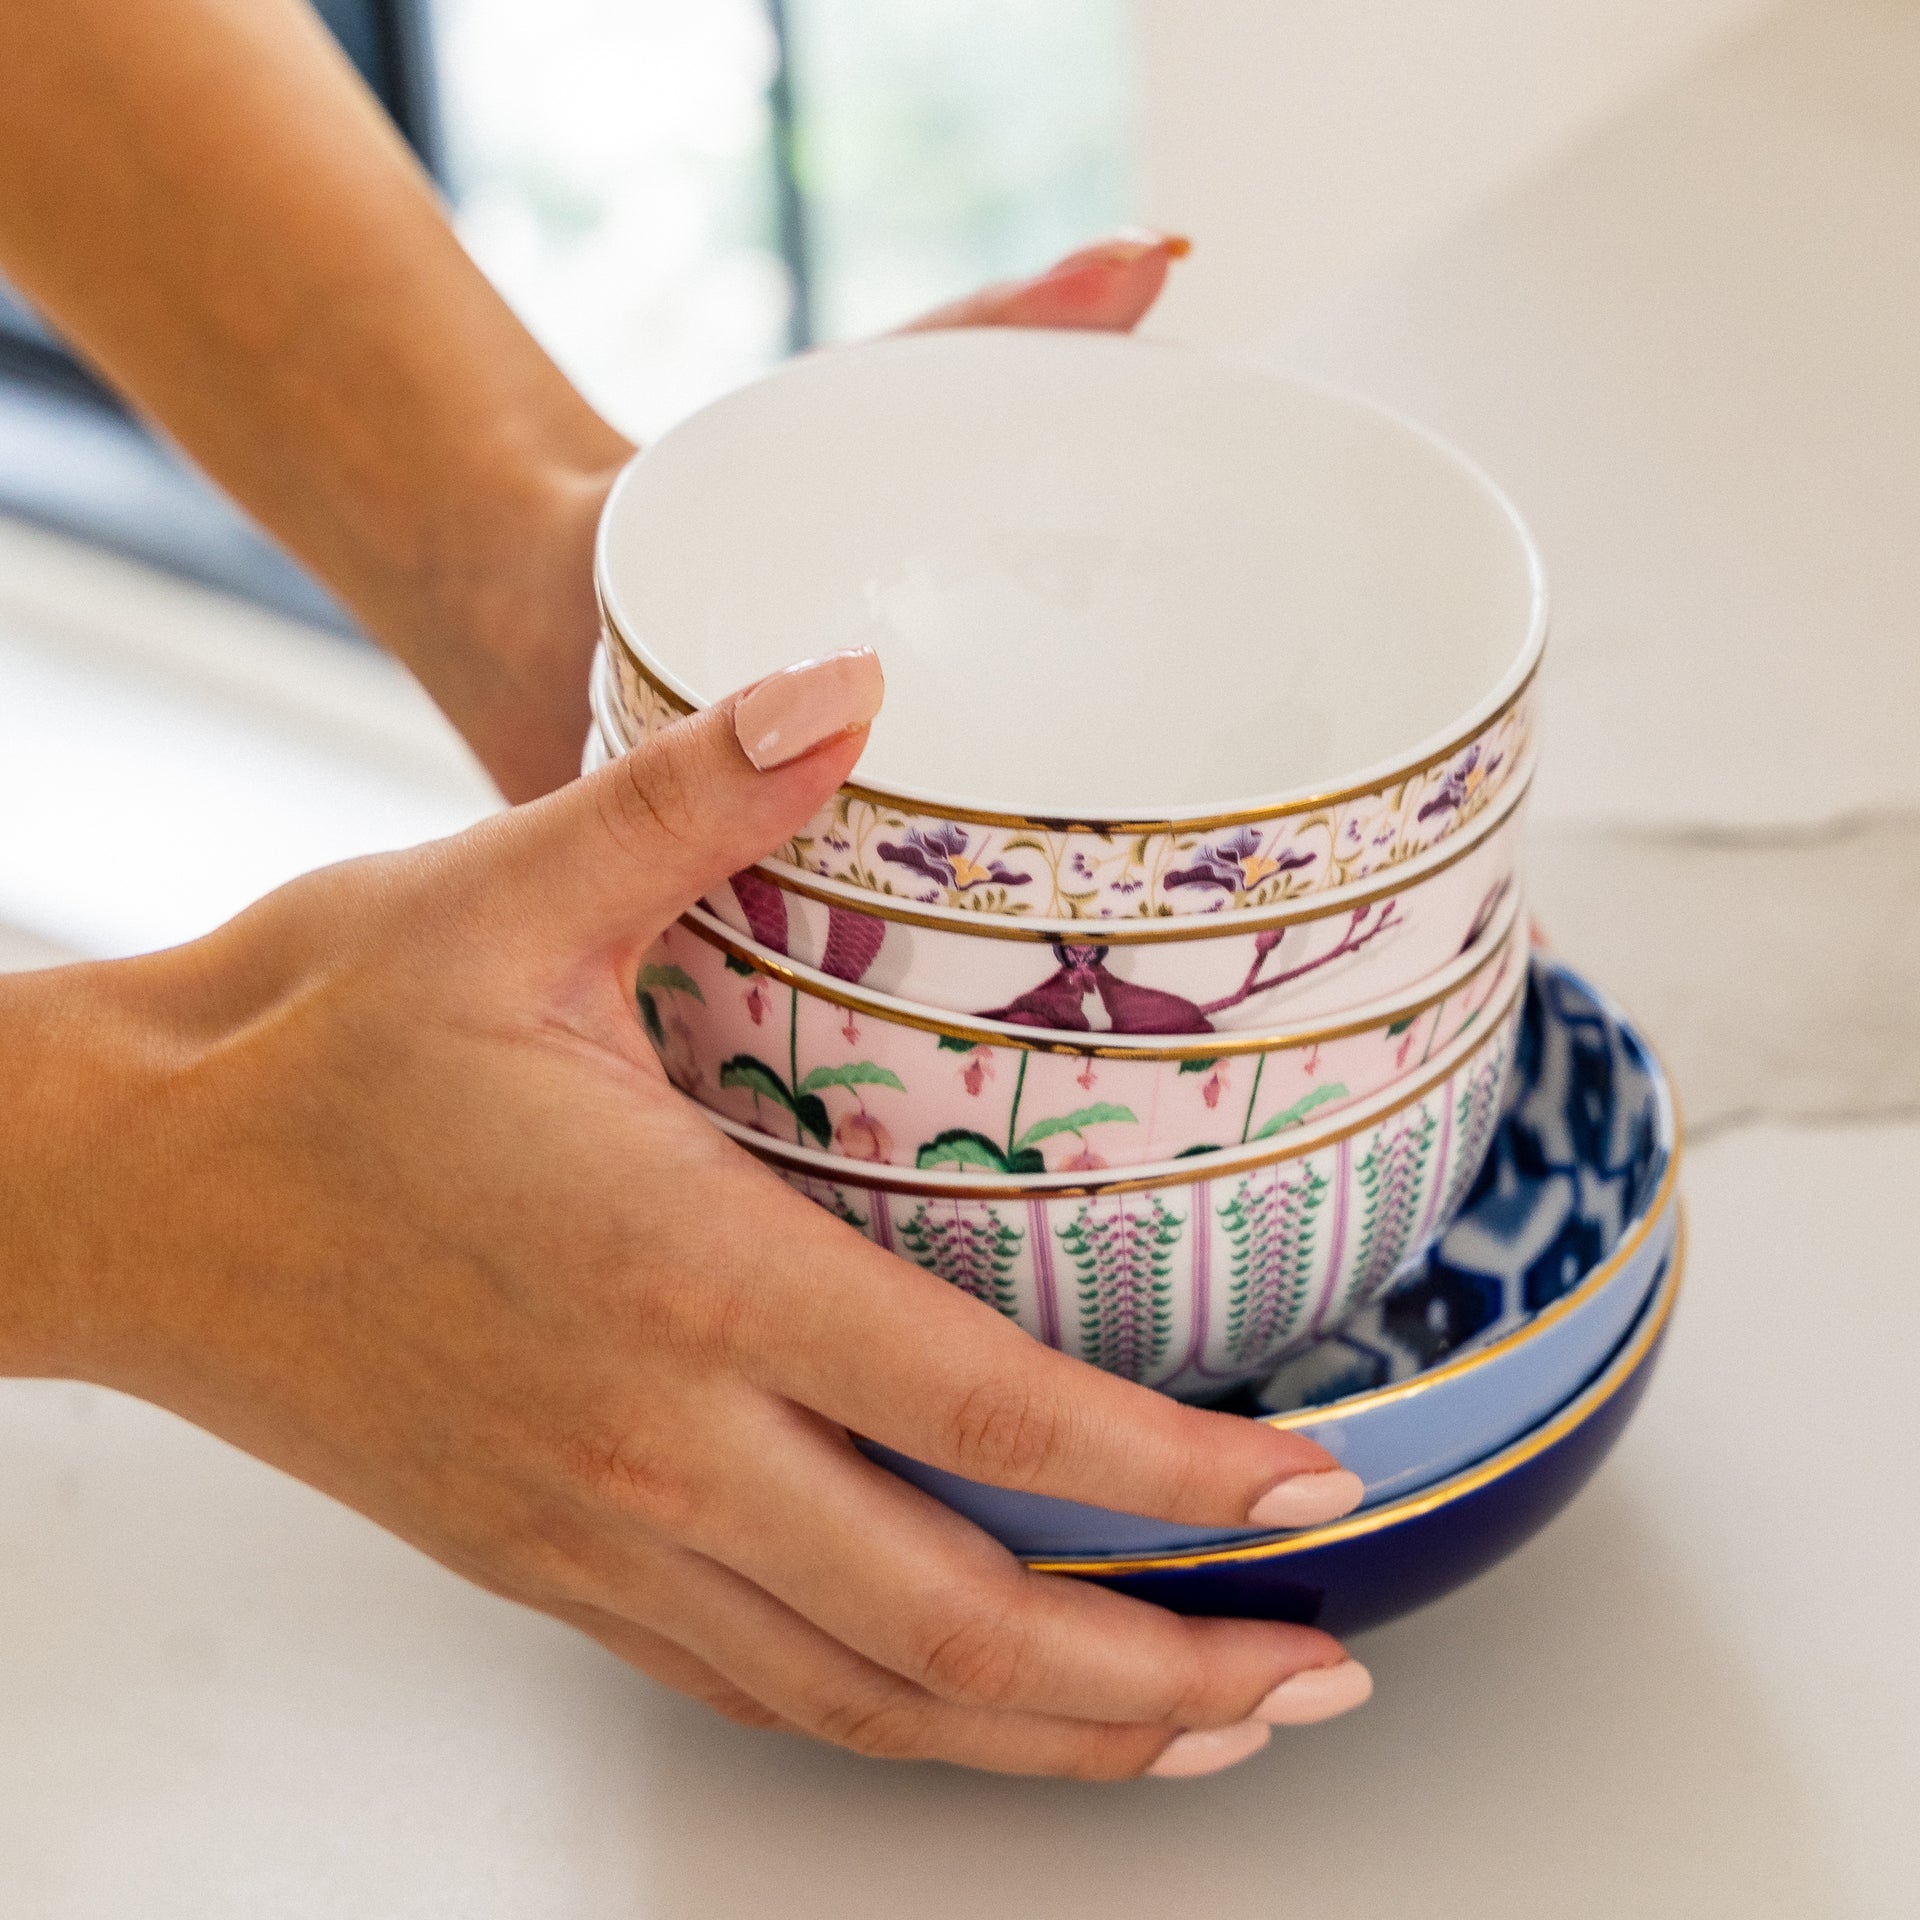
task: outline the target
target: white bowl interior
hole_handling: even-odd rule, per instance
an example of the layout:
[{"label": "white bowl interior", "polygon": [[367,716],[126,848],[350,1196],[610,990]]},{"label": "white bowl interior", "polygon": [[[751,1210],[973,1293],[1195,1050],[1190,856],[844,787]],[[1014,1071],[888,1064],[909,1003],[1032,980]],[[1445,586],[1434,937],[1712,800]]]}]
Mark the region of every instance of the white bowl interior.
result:
[{"label": "white bowl interior", "polygon": [[1085,819],[1177,816],[1342,783],[1441,743],[1492,708],[1531,657],[1542,615],[1539,571],[1526,533],[1497,489],[1446,445],[1378,408],[1233,360],[1124,337],[995,329],[919,335],[801,358],[681,423],[627,470],[602,522],[599,580],[615,620],[675,689],[699,705],[806,655],[861,644],[879,649],[889,692],[857,779],[904,794],[1012,812]]}]

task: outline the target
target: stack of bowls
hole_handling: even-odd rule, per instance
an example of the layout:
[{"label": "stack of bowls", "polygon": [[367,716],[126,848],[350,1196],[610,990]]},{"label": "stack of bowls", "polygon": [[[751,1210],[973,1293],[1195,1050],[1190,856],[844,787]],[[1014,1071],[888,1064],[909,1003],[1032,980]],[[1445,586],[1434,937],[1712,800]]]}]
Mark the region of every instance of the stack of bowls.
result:
[{"label": "stack of bowls", "polygon": [[[689,911],[645,959],[638,1010],[673,1082],[785,1179],[879,1244],[966,1289],[1057,1348],[1170,1393],[1308,1425],[1333,1448],[1359,1434],[1370,1498],[1407,1497],[1537,1422],[1543,1386],[1497,1342],[1474,1376],[1512,1379],[1448,1445],[1411,1453],[1406,1421],[1287,1410],[1286,1394],[1409,1397],[1410,1380],[1360,1378],[1435,1355],[1389,1337],[1414,1285],[1464,1233],[1517,1114],[1539,1091],[1537,962],[1530,965],[1519,861],[1545,619],[1541,568],[1523,524],[1484,474],[1435,438],[1380,409],[1229,360],[1108,336],[995,331],[921,335],[798,361],[686,421],[629,466],[607,503],[595,564],[603,620],[589,765],[794,658],[864,643],[880,652],[889,692],[854,782],[798,834]],[[1108,1514],[1035,1536],[910,1463],[894,1461],[1030,1554],[1198,1551],[1166,1529]],[[1641,1261],[1632,1313],[1653,1310]]]}]

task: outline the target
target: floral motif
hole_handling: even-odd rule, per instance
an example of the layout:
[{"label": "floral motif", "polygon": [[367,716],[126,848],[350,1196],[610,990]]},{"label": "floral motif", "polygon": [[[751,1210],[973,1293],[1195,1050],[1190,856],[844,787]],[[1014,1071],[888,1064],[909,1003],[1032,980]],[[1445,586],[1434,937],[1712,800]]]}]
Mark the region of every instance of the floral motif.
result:
[{"label": "floral motif", "polygon": [[1490,754],[1483,765],[1481,742],[1475,741],[1447,769],[1436,794],[1419,808],[1416,818],[1422,822],[1464,808],[1480,785],[1500,767],[1501,759],[1498,754]]},{"label": "floral motif", "polygon": [[924,877],[953,892],[963,894],[987,882],[1012,887],[1026,886],[1032,877],[1028,873],[1013,871],[997,858],[974,859],[968,852],[969,838],[960,827],[950,822],[908,829],[899,843],[881,841],[876,849],[880,857]]},{"label": "floral motif", "polygon": [[1080,1304],[1081,1357],[1104,1369],[1136,1380],[1146,1378],[1167,1352],[1173,1329],[1172,1255],[1186,1224],[1185,1216],[1171,1211],[1157,1193],[1149,1193],[1143,1205],[1126,1201],[1087,1201],[1057,1236],[1075,1272],[1075,1290]]},{"label": "floral motif", "polygon": [[887,1129],[860,1104],[833,1125],[832,1150],[844,1158],[875,1163],[888,1163],[893,1151],[893,1139]]},{"label": "floral motif", "polygon": [[[1406,777],[1339,800],[1219,830],[1172,828],[1122,833],[1069,825],[982,825],[971,831],[957,821],[844,788],[805,829],[772,857],[801,869],[886,895],[992,913],[1079,919],[1154,917],[1263,907],[1342,887],[1418,858],[1484,812],[1525,768],[1534,728],[1535,698],[1531,684],[1455,753]],[[607,636],[624,728],[641,738],[683,716],[686,708],[642,675],[626,648]]]},{"label": "floral motif", "polygon": [[1263,850],[1263,836],[1252,826],[1247,824],[1225,838],[1201,845],[1189,866],[1168,871],[1162,882],[1163,888],[1212,888],[1233,899],[1251,892],[1268,878],[1311,865],[1318,856],[1312,851],[1281,846],[1275,853]]},{"label": "floral motif", "polygon": [[922,1203],[900,1227],[900,1240],[908,1256],[917,1264],[1011,1318],[1017,1316],[1018,1288],[1014,1268],[1024,1237],[1022,1230],[1008,1223],[994,1206],[953,1202],[942,1205]]},{"label": "floral motif", "polygon": [[[922,1196],[830,1183],[781,1159],[782,1148],[770,1143],[766,1153],[795,1185],[845,1215],[870,1210],[867,1235],[996,1306],[1033,1335],[1109,1369],[1185,1397],[1217,1397],[1232,1380],[1259,1377],[1312,1330],[1338,1325],[1424,1253],[1471,1187],[1491,1138],[1504,1137],[1537,1159],[1540,1141],[1500,1122],[1519,1013],[1517,1004],[1438,1082],[1371,1125],[1262,1167],[1238,1169],[1225,1178],[1167,1179],[1139,1191],[1061,1192],[1014,1207],[998,1196]],[[1082,1130],[1119,1117],[1091,1111],[1048,1120],[997,1143],[973,1134],[940,1164],[1003,1174],[1044,1135],[1068,1139],[1076,1156],[1090,1153]],[[1580,1106],[1563,1092],[1553,1102],[1556,1116]],[[1520,1087],[1539,1074],[1537,1045]]]}]

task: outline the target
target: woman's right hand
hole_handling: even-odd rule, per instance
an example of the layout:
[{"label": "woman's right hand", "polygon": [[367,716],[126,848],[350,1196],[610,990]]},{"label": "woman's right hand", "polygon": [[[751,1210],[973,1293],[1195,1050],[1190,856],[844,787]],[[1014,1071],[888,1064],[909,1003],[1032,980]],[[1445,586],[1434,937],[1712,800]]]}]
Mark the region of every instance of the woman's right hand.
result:
[{"label": "woman's right hand", "polygon": [[796,830],[851,771],[879,695],[877,665],[841,657],[693,717],[593,776],[444,843],[320,871],[279,891],[206,940],[141,960],[16,977],[0,986],[0,1021],[18,1076],[0,1130],[9,1186],[0,1363],[94,1379],[161,1403],[332,1494],[489,1589],[574,1623],[638,1668],[744,1722],[797,1729],[864,1752],[1089,1778],[1213,1771],[1264,1744],[1268,1725],[1323,1718],[1365,1698],[1368,1678],[1324,1632],[1260,1621],[1186,1619],[1081,1582],[1031,1574],[992,1540],[856,1451],[850,1431],[971,1478],[1207,1527],[1302,1524],[1349,1508],[1359,1484],[1306,1438],[1180,1405],[1040,1346],[984,1305],[867,1243],[730,1144],[664,1079],[635,1015],[638,959],[689,902]]}]

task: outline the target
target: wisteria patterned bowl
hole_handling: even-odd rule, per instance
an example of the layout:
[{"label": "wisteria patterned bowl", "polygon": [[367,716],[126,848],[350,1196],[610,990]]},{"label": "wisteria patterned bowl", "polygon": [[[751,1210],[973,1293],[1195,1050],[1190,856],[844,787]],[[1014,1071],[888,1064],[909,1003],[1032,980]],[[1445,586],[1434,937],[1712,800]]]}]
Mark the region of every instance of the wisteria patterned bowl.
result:
[{"label": "wisteria patterned bowl", "polygon": [[[703,902],[719,919],[772,952],[928,1008],[965,1015],[1043,1006],[1046,1023],[1068,1028],[1109,1027],[1146,1008],[1161,1032],[1274,1030],[1380,1002],[1428,978],[1469,946],[1515,889],[1530,768],[1524,768],[1456,833],[1426,854],[1377,876],[1274,906],[1236,910],[1231,890],[1259,867],[1257,855],[1239,861],[1231,834],[1207,843],[1220,909],[1209,913],[1095,921],[977,912],[941,903],[940,888],[926,887],[924,900],[878,894],[768,861],[742,872]],[[585,762],[589,769],[630,746],[603,693],[596,693],[596,727]]]},{"label": "wisteria patterned bowl", "polygon": [[717,1115],[713,1121],[798,1188],[873,1240],[993,1305],[1039,1339],[1097,1365],[1184,1398],[1211,1399],[1270,1371],[1279,1357],[1361,1307],[1442,1232],[1477,1174],[1500,1111],[1521,1003],[1515,992],[1503,1013],[1482,1019],[1439,1053],[1426,1071],[1324,1123],[1260,1144],[1136,1169],[1020,1175],[962,1174],[864,1164],[783,1141]]},{"label": "wisteria patterned bowl", "polygon": [[[1004,1009],[1002,1019],[966,1022],[909,1005],[773,955],[695,909],[661,937],[638,972],[638,1005],[671,1080],[715,1113],[852,1160],[913,1168],[1014,1175],[1148,1165],[1278,1138],[1416,1076],[1477,1020],[1502,1016],[1524,982],[1527,934],[1511,899],[1471,948],[1417,989],[1330,1024],[1266,1035],[1243,1033],[1155,1038],[1165,1020],[1143,989],[1142,1030],[1063,1034],[1021,1022],[1035,1007]],[[859,953],[842,950],[843,975],[858,976]]]},{"label": "wisteria patterned bowl", "polygon": [[[1619,1012],[1563,966],[1536,959],[1520,1027],[1507,1109],[1475,1186],[1437,1246],[1366,1309],[1302,1349],[1237,1404],[1272,1425],[1306,1431],[1366,1482],[1365,1509],[1417,1492],[1496,1450],[1555,1411],[1603,1366],[1679,1252],[1678,1124],[1668,1083],[1648,1048]],[[1022,1554],[1143,1554],[1259,1537],[1182,1526],[968,1481],[873,1447],[870,1452]]]},{"label": "wisteria patterned bowl", "polygon": [[1230,358],[1099,333],[978,329],[919,334],[796,360],[684,421],[630,463],[609,496],[596,546],[596,581],[621,708],[641,736],[796,658],[858,643],[881,652],[889,690],[857,778],[775,858],[828,879],[976,910],[1069,919],[1156,918],[1328,893],[1422,856],[1494,800],[1526,758],[1546,607],[1538,554],[1512,507],[1478,468],[1428,433],[1381,409]]},{"label": "wisteria patterned bowl", "polygon": [[1419,1492],[1328,1525],[1246,1543],[1122,1557],[1035,1557],[1028,1562],[1036,1571],[1088,1579],[1183,1614],[1294,1620],[1346,1637],[1383,1624],[1458,1589],[1514,1552],[1556,1516],[1586,1484],[1623,1432],[1648,1387],[1683,1283],[1677,1254],[1626,1336],[1597,1377],[1552,1415],[1490,1456]]}]

